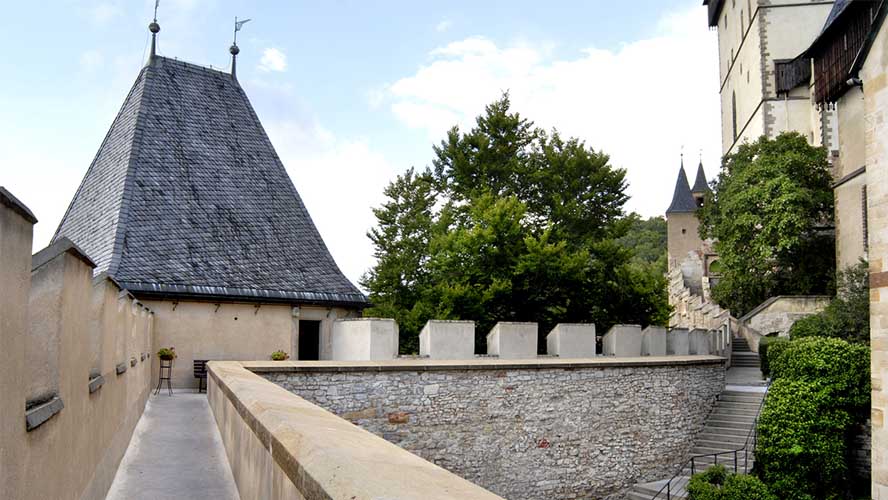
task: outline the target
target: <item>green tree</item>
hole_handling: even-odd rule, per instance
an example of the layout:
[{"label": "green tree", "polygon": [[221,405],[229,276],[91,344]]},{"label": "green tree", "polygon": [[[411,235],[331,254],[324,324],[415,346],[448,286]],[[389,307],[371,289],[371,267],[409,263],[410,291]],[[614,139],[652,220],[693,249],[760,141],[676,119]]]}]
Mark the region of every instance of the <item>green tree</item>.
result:
[{"label": "green tree", "polygon": [[608,156],[585,146],[578,139],[564,139],[555,131],[547,134],[510,109],[508,94],[488,106],[468,133],[454,127],[434,150],[433,169],[420,175],[410,171],[386,188],[387,202],[375,211],[379,225],[370,232],[378,263],[361,280],[375,306],[366,313],[391,317],[399,321],[403,353],[416,352],[416,335],[428,318],[476,320],[476,350],[483,352],[486,332],[498,321],[539,321],[542,347],[545,333],[558,322],[594,322],[601,332],[617,322],[665,323],[669,315],[664,276],[650,265],[636,259],[632,250],[615,241],[629,230],[632,224],[624,221],[625,171],[611,166]]},{"label": "green tree", "polygon": [[661,216],[642,219],[637,213],[632,213],[622,221],[630,226],[624,235],[617,240],[622,245],[634,251],[633,261],[640,264],[647,264],[652,266],[662,274],[667,273],[667,227],[665,218]]},{"label": "green tree", "polygon": [[716,239],[715,248],[720,257],[722,278],[712,291],[713,298],[737,316],[744,314],[769,297],[782,294],[811,294],[830,293],[833,284],[832,275],[835,268],[834,238],[830,230],[833,218],[833,192],[825,148],[812,146],[797,132],[779,134],[774,140],[763,137],[755,142],[741,145],[736,152],[725,157],[724,165],[713,190],[700,212],[700,233],[702,237]]}]

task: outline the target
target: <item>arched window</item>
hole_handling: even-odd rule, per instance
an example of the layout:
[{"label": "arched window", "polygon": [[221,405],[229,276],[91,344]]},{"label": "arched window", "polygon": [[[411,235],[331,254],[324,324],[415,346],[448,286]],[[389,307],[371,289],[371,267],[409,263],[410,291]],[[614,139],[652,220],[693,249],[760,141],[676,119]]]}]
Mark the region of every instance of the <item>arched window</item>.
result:
[{"label": "arched window", "polygon": [[737,114],[736,99],[736,95],[735,91],[732,91],[732,124],[733,138],[735,142],[737,138]]}]

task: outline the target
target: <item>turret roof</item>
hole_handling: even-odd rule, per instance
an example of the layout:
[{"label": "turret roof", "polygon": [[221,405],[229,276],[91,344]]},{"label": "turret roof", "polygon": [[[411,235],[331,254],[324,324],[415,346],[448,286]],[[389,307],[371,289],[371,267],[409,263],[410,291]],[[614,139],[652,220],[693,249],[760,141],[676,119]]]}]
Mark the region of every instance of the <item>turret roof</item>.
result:
[{"label": "turret roof", "polygon": [[695,212],[697,209],[697,205],[691,191],[683,165],[679,169],[672,202],[666,212],[667,215],[671,213],[682,213]]},{"label": "turret roof", "polygon": [[230,74],[156,55],[141,71],[97,153],[58,228],[53,241],[68,237],[97,263],[96,273],[105,272],[130,291],[147,295],[203,297],[357,306],[367,306],[367,298],[343,275],[328,250],[242,88]]}]

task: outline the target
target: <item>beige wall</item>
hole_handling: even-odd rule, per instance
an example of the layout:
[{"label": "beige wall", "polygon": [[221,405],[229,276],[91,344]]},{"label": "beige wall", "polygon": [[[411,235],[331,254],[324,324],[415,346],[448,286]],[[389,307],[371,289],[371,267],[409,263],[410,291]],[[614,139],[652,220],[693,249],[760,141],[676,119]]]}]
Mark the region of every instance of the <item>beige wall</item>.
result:
[{"label": "beige wall", "polygon": [[667,245],[669,268],[672,269],[682,262],[687,256],[689,252],[699,252],[704,245],[698,233],[699,223],[695,213],[673,213],[667,215]]},{"label": "beige wall", "polygon": [[838,270],[857,264],[861,258],[866,259],[867,255],[866,248],[864,244],[864,203],[863,190],[866,185],[866,174],[862,174],[834,189],[835,204],[836,245],[837,261]]},{"label": "beige wall", "polygon": [[421,499],[425,500],[466,499],[493,500],[499,497],[396,446],[250,372],[237,362],[212,362],[210,368],[208,399],[219,429],[241,498],[318,500],[332,498],[384,498],[392,500]]},{"label": "beige wall", "polygon": [[[785,130],[795,130],[810,138],[812,134],[809,93],[801,89],[790,93],[789,99],[777,98],[774,71],[774,60],[794,58],[807,48],[822,27],[833,2],[827,1],[799,2],[795,0],[772,0],[759,5],[757,0],[736,0],[725,3],[718,21],[719,46],[720,88],[722,112],[722,138],[723,154],[733,152],[736,145],[756,140],[762,135],[775,136]],[[733,136],[733,121],[732,102],[736,95],[737,123],[737,141]]]},{"label": "beige wall", "polygon": [[[118,307],[116,286],[106,279],[91,281],[91,267],[68,251],[61,251],[33,274],[34,284],[27,279],[31,272],[31,227],[0,203],[0,276],[4,285],[0,306],[0,345],[4,346],[6,357],[0,368],[0,391],[4,398],[0,441],[0,498],[23,500],[32,499],[104,499],[147,399],[150,383],[149,361],[140,359],[151,344],[151,317],[149,312],[124,294],[122,307]],[[64,406],[59,412],[28,433],[25,424],[25,404],[31,371],[25,365],[25,351],[39,356],[41,350],[27,347],[39,337],[45,337],[40,345],[55,344],[59,349],[43,363],[55,364],[50,370],[40,372],[41,377],[49,376]],[[93,393],[89,392],[90,373],[95,367],[93,351],[107,345],[115,345],[122,334],[123,342],[120,354],[103,362],[101,368],[104,384]],[[88,334],[93,324],[89,318],[103,315],[106,309],[114,310],[113,328],[103,328],[98,336]],[[29,303],[55,305],[34,312],[41,324],[54,327],[32,332],[28,323]],[[107,287],[114,289],[107,300],[96,302],[91,300],[99,290]],[[117,376],[115,366],[120,361],[126,361],[127,371]]]},{"label": "beige wall", "polygon": [[300,306],[295,312],[293,306],[277,304],[219,303],[190,301],[146,300],[147,306],[155,312],[155,337],[157,347],[175,347],[178,357],[173,364],[172,387],[198,387],[198,380],[193,377],[193,359],[220,360],[268,360],[273,351],[282,350],[288,353],[292,359],[298,359],[298,320],[312,320],[321,321],[319,353],[321,359],[330,359],[332,353],[331,334],[333,321],[338,318],[354,317],[360,313],[338,308],[326,308],[311,306]]},{"label": "beige wall", "polygon": [[888,409],[888,398],[885,391],[888,387],[888,23],[883,23],[860,72],[865,98],[865,140],[868,192],[870,285],[872,402],[872,498],[878,500],[888,499],[888,431],[885,427],[885,413]]}]

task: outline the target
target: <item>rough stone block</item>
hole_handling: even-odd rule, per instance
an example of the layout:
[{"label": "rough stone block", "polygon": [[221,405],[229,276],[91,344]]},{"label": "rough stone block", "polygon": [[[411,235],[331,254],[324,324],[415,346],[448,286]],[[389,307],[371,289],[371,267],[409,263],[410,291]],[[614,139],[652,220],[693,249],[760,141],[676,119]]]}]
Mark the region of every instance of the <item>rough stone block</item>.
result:
[{"label": "rough stone block", "polygon": [[547,336],[547,354],[554,355],[564,358],[587,358],[596,356],[596,340],[595,336],[596,332],[594,324],[557,324]]},{"label": "rough stone block", "polygon": [[537,345],[538,327],[537,323],[521,322],[498,322],[486,337],[487,345],[487,354],[496,355],[502,359],[531,359],[537,357]]},{"label": "rough stone block", "polygon": [[711,353],[710,348],[710,333],[708,330],[698,329],[694,329],[689,332],[689,354],[696,355],[708,355]]},{"label": "rough stone block", "polygon": [[667,352],[666,328],[655,326],[649,326],[642,331],[642,356],[664,356]]},{"label": "rough stone block", "polygon": [[642,333],[640,325],[614,325],[603,338],[603,354],[607,356],[628,357],[636,357],[641,356]]},{"label": "rough stone block", "polygon": [[689,333],[688,329],[682,328],[674,328],[666,335],[667,343],[667,355],[674,355],[685,356],[689,354]]},{"label": "rough stone block", "polygon": [[378,360],[388,360],[396,358],[398,353],[398,324],[391,319],[367,318],[336,320],[333,325],[332,336],[332,360],[350,360],[355,361]]},{"label": "rough stone block", "polygon": [[420,354],[433,359],[451,360],[474,359],[474,347],[475,325],[474,321],[463,321],[429,320],[423,328],[419,335],[420,343]]}]

